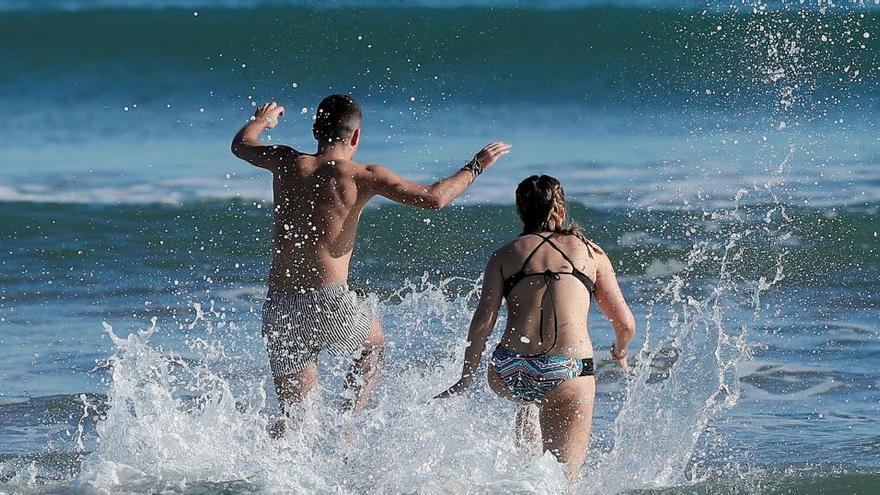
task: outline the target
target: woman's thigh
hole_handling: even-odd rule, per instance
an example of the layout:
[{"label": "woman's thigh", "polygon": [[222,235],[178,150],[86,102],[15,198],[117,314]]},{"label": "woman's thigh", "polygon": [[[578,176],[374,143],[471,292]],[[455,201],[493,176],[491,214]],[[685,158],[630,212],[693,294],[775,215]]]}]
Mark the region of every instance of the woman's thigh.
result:
[{"label": "woman's thigh", "polygon": [[543,398],[540,405],[540,421],[545,450],[550,450],[563,462],[582,462],[590,435],[595,394],[595,377],[579,377],[561,383]]},{"label": "woman's thigh", "polygon": [[490,389],[500,397],[516,402],[520,402],[513,398],[507,386],[503,381],[500,375],[494,369],[490,364],[487,373],[487,377]]}]

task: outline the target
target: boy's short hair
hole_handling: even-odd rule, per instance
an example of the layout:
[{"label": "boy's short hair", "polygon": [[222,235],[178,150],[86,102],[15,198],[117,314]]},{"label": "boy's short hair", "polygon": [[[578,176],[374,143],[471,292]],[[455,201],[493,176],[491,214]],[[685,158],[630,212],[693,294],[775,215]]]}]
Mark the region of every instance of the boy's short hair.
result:
[{"label": "boy's short hair", "polygon": [[362,114],[360,106],[350,95],[334,94],[323,99],[317,109],[314,120],[313,129],[316,139],[327,142],[349,139],[356,129],[360,128],[362,120]]}]

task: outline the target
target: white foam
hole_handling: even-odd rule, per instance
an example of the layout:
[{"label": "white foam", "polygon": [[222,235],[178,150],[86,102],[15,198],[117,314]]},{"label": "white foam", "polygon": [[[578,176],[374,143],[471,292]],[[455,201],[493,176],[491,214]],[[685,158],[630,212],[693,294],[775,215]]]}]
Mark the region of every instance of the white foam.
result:
[{"label": "white foam", "polygon": [[[267,432],[276,410],[264,351],[240,350],[241,339],[259,345],[258,329],[246,333],[226,320],[226,313],[197,307],[187,321],[200,336],[189,340],[188,349],[164,350],[149,343],[156,327],[121,338],[107,327],[115,348],[107,394],[110,408],[97,424],[97,438],[84,440],[92,448],[72,486],[75,491],[160,491],[163,487],[205,482],[244,482],[258,491],[326,493],[391,492],[395,493],[510,492],[558,493],[567,489],[559,466],[551,456],[530,457],[513,448],[514,405],[493,395],[481,379],[472,396],[462,396],[439,402],[430,399],[455,381],[461,367],[466,331],[479,284],[456,278],[435,285],[426,277],[419,283],[406,283],[389,301],[377,304],[387,330],[388,346],[385,374],[366,414],[354,418],[334,412],[343,367],[323,359],[324,381],[298,427],[282,440],[273,442]],[[620,405],[613,396],[599,407],[621,408],[613,424],[603,423],[599,414],[593,430],[594,445],[586,471],[574,489],[583,493],[612,493],[644,487],[667,487],[707,476],[691,463],[699,440],[710,423],[739,399],[740,365],[750,355],[744,340],[749,326],[729,328],[725,313],[732,308],[739,314],[743,304],[754,304],[757,318],[760,305],[756,293],[772,289],[773,282],[746,284],[728,260],[758,255],[766,264],[764,251],[750,248],[768,235],[744,222],[741,229],[733,228],[713,243],[695,242],[683,269],[669,275],[650,303],[641,349]],[[708,260],[715,263],[717,276],[705,283],[693,271]],[[615,388],[614,373],[599,365],[597,380],[601,387]],[[337,441],[342,430],[355,432],[349,445]],[[669,361],[658,380],[654,361]],[[783,236],[788,228],[783,215],[775,235]],[[33,477],[22,471],[21,484],[30,484]],[[784,254],[773,260],[781,271]],[[450,290],[465,282],[471,290]],[[821,393],[824,384],[804,393]],[[193,356],[184,361],[177,353]]]},{"label": "white foam", "polygon": [[686,265],[679,260],[675,259],[659,260],[654,258],[645,269],[645,275],[654,278],[658,278],[668,276],[682,271],[686,269]]},{"label": "white foam", "polygon": [[215,199],[230,199],[237,198],[245,200],[271,201],[271,189],[250,180],[243,180],[232,183],[219,177],[215,178],[191,178],[166,179],[133,181],[107,184],[103,181],[64,181],[49,185],[42,182],[21,182],[15,185],[0,185],[0,201],[12,202],[59,203],[68,204],[152,204],[177,205]]},{"label": "white foam", "polygon": [[[449,299],[448,283],[462,284],[460,278],[435,285],[426,279],[417,284],[408,284],[394,297],[398,304],[380,304],[389,339],[386,372],[366,415],[354,418],[336,413],[337,391],[342,370],[332,362],[322,362],[327,375],[300,426],[282,440],[272,440],[267,433],[275,408],[264,354],[253,356],[254,362],[242,362],[238,353],[228,353],[230,335],[195,339],[185,351],[197,357],[185,362],[150,343],[155,327],[120,338],[108,327],[116,352],[111,361],[112,377],[108,394],[111,408],[97,426],[100,443],[95,443],[72,487],[100,493],[133,489],[152,490],[201,482],[226,483],[241,481],[256,490],[270,492],[348,493],[373,492],[414,493],[559,493],[567,490],[561,467],[550,454],[534,457],[517,450],[512,439],[515,405],[495,397],[481,381],[474,394],[436,402],[429,399],[457,378],[463,354],[465,331],[476,291]],[[688,400],[680,401],[681,385],[698,383],[713,366],[719,375],[730,366],[708,359],[699,368],[683,359],[673,366],[671,382],[647,394],[630,393],[611,443],[618,446],[609,452],[602,442],[593,447],[584,479],[576,486],[576,492],[612,492],[640,486],[667,486],[685,480],[684,465],[694,447],[690,442],[668,442],[671,435],[685,434],[696,439],[718,411],[707,404],[718,384],[694,388]],[[218,328],[219,312],[195,309],[195,327]],[[684,355],[717,342],[724,334],[688,343],[677,333]],[[610,425],[596,422],[594,438],[606,437]],[[354,431],[350,445],[338,443],[340,431]],[[646,412],[659,403],[663,405],[665,420]],[[599,384],[612,378],[599,370]],[[242,377],[244,383],[235,383],[232,376]]]}]

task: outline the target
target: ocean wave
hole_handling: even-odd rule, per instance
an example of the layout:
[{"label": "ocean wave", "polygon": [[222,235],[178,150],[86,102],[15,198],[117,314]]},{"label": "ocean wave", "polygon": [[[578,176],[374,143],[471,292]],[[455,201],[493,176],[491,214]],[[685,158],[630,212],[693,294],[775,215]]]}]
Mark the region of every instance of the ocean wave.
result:
[{"label": "ocean wave", "polygon": [[244,9],[264,7],[278,7],[291,6],[324,9],[375,7],[392,8],[512,8],[550,10],[562,10],[604,7],[628,8],[636,10],[724,10],[736,8],[745,12],[760,8],[781,10],[789,8],[841,9],[849,7],[876,8],[877,3],[866,0],[850,0],[836,3],[819,1],[805,3],[801,1],[787,0],[744,1],[740,6],[718,0],[475,0],[262,0],[49,0],[1,0],[0,10],[56,10],[69,11],[107,9],[134,9],[205,8]]},{"label": "ocean wave", "polygon": [[[563,10],[610,6],[638,10],[690,10],[707,9],[722,10],[732,8],[730,2],[706,0],[500,0],[292,0],[62,0],[3,0],[0,4],[0,11],[27,10],[54,10],[69,11],[111,9],[130,9],[207,8],[241,9],[291,6],[323,9],[377,7],[392,8],[515,8],[550,10]],[[809,4],[787,0],[771,0],[750,4],[745,1],[740,8],[747,11],[751,8],[785,9],[792,6],[812,8],[857,6],[871,8],[872,4],[863,0],[852,0],[836,5],[819,1]]]},{"label": "ocean wave", "polygon": [[[96,85],[113,92],[138,88],[180,86],[182,80],[230,98],[256,85],[292,92],[293,81],[303,88],[351,88],[388,97],[417,95],[442,107],[450,97],[483,103],[508,99],[572,101],[614,105],[646,103],[675,109],[694,102],[718,108],[735,105],[741,114],[780,107],[790,112],[803,107],[805,116],[815,118],[824,109],[853,104],[860,95],[877,93],[876,63],[878,20],[876,11],[857,5],[858,15],[784,12],[756,20],[744,15],[671,10],[637,10],[598,4],[568,11],[479,8],[435,9],[429,17],[419,10],[365,8],[354,17],[345,10],[319,11],[301,6],[266,6],[244,10],[204,9],[196,16],[191,9],[148,9],[63,12],[22,10],[0,13],[0,31],[7,33],[7,51],[0,72],[0,80],[16,90],[55,81],[54,89],[73,99]],[[799,47],[798,57],[781,54],[787,43]],[[521,33],[540,33],[540,44]],[[849,35],[854,32],[867,33],[868,37]]]},{"label": "ocean wave", "polygon": [[[698,170],[684,170],[674,174],[659,164],[627,168],[628,180],[602,168],[585,165],[558,166],[556,175],[566,185],[566,196],[573,201],[599,208],[609,208],[705,211],[728,208],[738,204],[748,205],[767,203],[766,184],[783,183],[779,189],[788,204],[817,208],[856,207],[880,204],[880,189],[873,184],[880,180],[880,162],[858,165],[856,173],[845,173],[853,164],[798,171],[785,175],[744,173],[738,169],[722,170],[710,176]],[[62,173],[48,177],[43,173],[8,178],[0,186],[0,202],[113,205],[184,205],[216,200],[243,200],[270,206],[272,199],[271,185],[266,174],[208,174],[162,178],[138,177],[139,173],[133,170],[125,175]],[[518,178],[545,167],[541,165],[521,164],[514,166],[505,164],[504,175],[487,174],[471,192],[467,192],[455,202],[460,205],[511,205]],[[620,242],[625,245],[650,243],[656,240],[631,231]],[[803,241],[793,236],[786,241],[794,245]],[[854,175],[859,177],[858,181],[850,180]],[[197,164],[188,167],[197,170]]]},{"label": "ocean wave", "polygon": [[91,184],[72,181],[64,181],[48,183],[40,181],[23,183],[13,186],[0,184],[0,202],[112,205],[116,204],[135,205],[165,205],[178,206],[206,201],[231,199],[250,200],[262,202],[271,201],[271,190],[242,182],[231,188],[227,180],[204,178],[180,178],[136,181],[120,181],[116,184],[108,184],[103,181],[96,181]]},{"label": "ocean wave", "polygon": [[[83,306],[76,313],[97,311],[140,312],[136,307],[166,291],[172,293],[206,283],[219,290],[231,282],[245,289],[233,298],[250,300],[258,297],[249,289],[263,278],[271,224],[271,202],[240,197],[198,200],[179,203],[52,203],[0,201],[0,236],[6,243],[12,265],[40,262],[45,276],[11,270],[6,274],[6,301],[32,305],[48,298],[87,302],[93,298],[114,300],[129,294],[130,301],[111,308]],[[879,230],[878,203],[832,208],[786,205],[784,215],[766,213],[781,206],[757,203],[716,208],[671,208],[603,207],[572,201],[570,215],[582,225],[589,236],[609,251],[625,281],[647,296],[658,288],[655,281],[671,276],[712,276],[719,267],[709,259],[690,264],[688,250],[697,242],[707,250],[718,249],[732,229],[748,229],[754,233],[743,244],[761,253],[753,258],[730,261],[743,273],[773,278],[773,265],[766,262],[784,254],[792,268],[785,282],[827,292],[831,266],[838,267],[833,280],[845,280],[848,288],[864,287],[864,293],[841,291],[834,296],[848,308],[868,308],[874,303],[866,276],[880,257],[874,248]],[[462,204],[433,213],[378,201],[365,210],[358,234],[358,256],[353,275],[389,290],[397,283],[383,276],[391,263],[402,276],[420,276],[424,273],[476,276],[482,267],[483,255],[461,258],[461,253],[486,253],[517,234],[521,228],[511,204]],[[128,256],[145,262],[128,266],[118,285],[97,284],[84,294],[80,277],[95,278],[85,266],[114,266]],[[217,267],[209,276],[217,282],[192,278],[189,265]],[[858,338],[858,328],[843,327],[827,336],[841,339]],[[774,335],[803,332],[802,326],[763,329]],[[816,334],[838,328],[825,317],[818,320]],[[828,264],[827,252],[835,252],[835,265]],[[153,279],[154,270],[162,270],[163,279]],[[46,245],[46,233],[51,233],[54,244]],[[787,241],[790,235],[799,237],[798,244]],[[120,241],[128,243],[124,255],[120,250]]]}]

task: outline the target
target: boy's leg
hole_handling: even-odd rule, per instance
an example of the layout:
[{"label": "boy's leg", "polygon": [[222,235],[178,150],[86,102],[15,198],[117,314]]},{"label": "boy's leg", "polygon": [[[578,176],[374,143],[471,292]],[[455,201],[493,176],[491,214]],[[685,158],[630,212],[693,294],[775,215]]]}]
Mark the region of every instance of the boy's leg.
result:
[{"label": "boy's leg", "polygon": [[384,331],[378,318],[373,316],[370,332],[364,342],[361,354],[354,362],[350,368],[345,379],[342,408],[347,411],[358,412],[365,407],[376,385],[381,374],[381,368],[384,355],[385,344]]},{"label": "boy's leg", "polygon": [[274,378],[274,382],[282,412],[286,415],[290,414],[292,408],[299,407],[300,404],[314,388],[317,382],[317,365],[313,362],[300,372]]},{"label": "boy's leg", "polygon": [[286,427],[286,421],[295,411],[312,391],[317,383],[317,367],[314,361],[301,371],[296,373],[274,377],[274,383],[283,417],[278,419],[272,429],[271,433],[273,437],[279,437],[284,434]]}]

